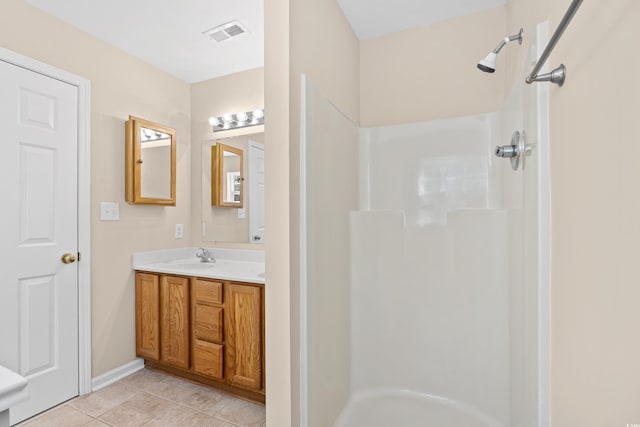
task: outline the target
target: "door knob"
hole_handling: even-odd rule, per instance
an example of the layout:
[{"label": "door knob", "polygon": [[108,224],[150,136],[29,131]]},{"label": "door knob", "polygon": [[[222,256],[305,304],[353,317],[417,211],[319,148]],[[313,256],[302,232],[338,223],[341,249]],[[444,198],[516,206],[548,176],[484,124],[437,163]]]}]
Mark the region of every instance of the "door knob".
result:
[{"label": "door knob", "polygon": [[62,255],[61,260],[64,264],[70,264],[76,261],[76,257],[72,254],[70,253],[66,253]]}]

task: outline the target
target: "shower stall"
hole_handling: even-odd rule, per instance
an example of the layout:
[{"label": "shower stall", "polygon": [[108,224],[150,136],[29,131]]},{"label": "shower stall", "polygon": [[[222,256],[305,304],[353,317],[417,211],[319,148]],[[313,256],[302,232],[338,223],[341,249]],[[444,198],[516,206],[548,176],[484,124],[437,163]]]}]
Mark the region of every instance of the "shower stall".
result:
[{"label": "shower stall", "polygon": [[[301,426],[374,427],[548,427],[548,386],[549,186],[547,85],[526,86],[521,79],[499,112],[361,130],[316,91],[312,82],[303,77],[301,167]],[[516,131],[526,149],[515,170],[510,161],[493,156],[496,145],[510,144]],[[531,57],[546,40],[546,25],[539,25]]]}]

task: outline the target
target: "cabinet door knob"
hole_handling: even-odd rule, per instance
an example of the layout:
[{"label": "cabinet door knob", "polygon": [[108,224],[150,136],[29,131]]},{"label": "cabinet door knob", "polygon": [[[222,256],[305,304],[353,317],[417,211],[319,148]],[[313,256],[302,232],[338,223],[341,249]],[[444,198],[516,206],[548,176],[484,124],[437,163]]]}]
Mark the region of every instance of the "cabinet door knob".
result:
[{"label": "cabinet door knob", "polygon": [[260,241],[261,239],[262,238],[258,235],[254,235],[256,236],[253,236],[253,240],[256,241]]}]

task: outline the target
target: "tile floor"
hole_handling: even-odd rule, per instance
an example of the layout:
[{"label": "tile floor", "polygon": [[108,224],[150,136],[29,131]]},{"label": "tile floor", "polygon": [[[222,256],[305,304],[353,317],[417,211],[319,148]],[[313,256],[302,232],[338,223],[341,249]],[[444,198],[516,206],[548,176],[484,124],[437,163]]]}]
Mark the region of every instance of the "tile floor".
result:
[{"label": "tile floor", "polygon": [[210,388],[153,370],[146,368],[96,392],[73,399],[42,414],[19,424],[20,427],[72,427],[81,426],[94,427],[119,426],[134,427],[140,426],[151,427],[265,427],[265,407],[248,402]]}]

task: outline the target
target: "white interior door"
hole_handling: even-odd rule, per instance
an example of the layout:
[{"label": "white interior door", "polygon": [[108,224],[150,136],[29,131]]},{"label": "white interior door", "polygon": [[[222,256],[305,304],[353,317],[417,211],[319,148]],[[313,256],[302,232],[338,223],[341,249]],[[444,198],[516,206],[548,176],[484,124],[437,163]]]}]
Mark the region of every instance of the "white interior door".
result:
[{"label": "white interior door", "polygon": [[249,217],[250,225],[250,242],[255,243],[264,243],[265,216],[264,213],[264,145],[249,140],[249,165],[250,197]]},{"label": "white interior door", "polygon": [[0,166],[2,177],[0,185],[4,208],[0,216],[0,364],[28,378],[29,401],[11,408],[10,417],[12,425],[79,394],[78,393],[78,262],[64,264],[60,258],[66,253],[78,256],[78,200],[77,169],[78,125],[78,89],[73,85],[0,61],[0,128],[2,132]]}]

